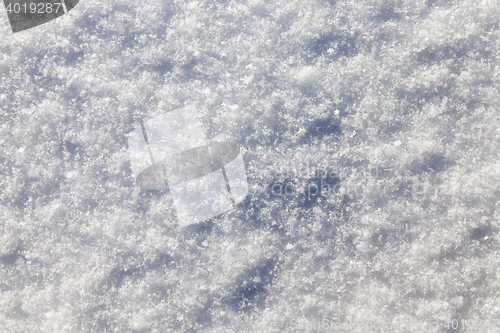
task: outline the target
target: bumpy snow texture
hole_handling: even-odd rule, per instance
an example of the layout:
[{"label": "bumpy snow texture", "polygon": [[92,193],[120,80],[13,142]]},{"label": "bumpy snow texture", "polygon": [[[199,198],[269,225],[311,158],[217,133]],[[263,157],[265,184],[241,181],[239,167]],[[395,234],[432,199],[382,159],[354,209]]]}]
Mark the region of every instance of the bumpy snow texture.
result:
[{"label": "bumpy snow texture", "polygon": [[[499,192],[500,184],[499,2],[492,0],[341,0],[281,1],[85,0],[61,18],[13,35],[5,11],[0,16],[0,313],[0,332],[295,332],[330,331],[383,332],[473,332],[475,323],[460,320],[500,319]],[[169,190],[145,190],[134,185],[126,136],[144,121],[187,105],[196,105],[208,140],[235,143],[243,149],[250,193],[235,209],[188,227],[179,226]]]}]

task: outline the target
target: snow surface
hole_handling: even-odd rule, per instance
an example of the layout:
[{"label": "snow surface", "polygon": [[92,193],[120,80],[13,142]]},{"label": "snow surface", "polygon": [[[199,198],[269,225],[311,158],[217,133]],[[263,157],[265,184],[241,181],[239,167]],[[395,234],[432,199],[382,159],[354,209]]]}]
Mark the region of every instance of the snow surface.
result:
[{"label": "snow surface", "polygon": [[[499,103],[500,3],[495,0],[338,0],[279,1],[83,0],[70,12],[49,23],[13,35],[5,11],[0,16],[0,148],[0,332],[324,332],[313,323],[326,322],[332,332],[380,332],[374,323],[387,325],[384,332],[476,332],[473,321],[456,329],[445,327],[448,320],[500,319],[499,197],[500,167]],[[236,209],[205,222],[182,228],[177,224],[171,196],[165,191],[146,191],[134,186],[126,138],[141,122],[186,105],[196,105],[207,137],[212,141],[233,142],[243,147],[250,193]],[[337,325],[359,321],[370,323],[373,327]],[[438,321],[439,328],[410,326]]]}]

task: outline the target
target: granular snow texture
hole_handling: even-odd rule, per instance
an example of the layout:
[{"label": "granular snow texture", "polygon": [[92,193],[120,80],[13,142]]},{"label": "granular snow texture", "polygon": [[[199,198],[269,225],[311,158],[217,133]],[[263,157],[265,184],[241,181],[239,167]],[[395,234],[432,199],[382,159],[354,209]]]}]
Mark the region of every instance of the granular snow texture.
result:
[{"label": "granular snow texture", "polygon": [[[13,35],[5,10],[0,16],[0,313],[0,332],[309,332],[324,331],[367,332],[478,332],[479,320],[490,320],[483,332],[500,330],[500,259],[499,251],[500,145],[500,3],[495,0],[298,0],[280,1],[83,0],[70,12],[48,23]],[[126,136],[144,121],[187,105],[196,105],[207,139],[235,143],[243,148],[250,193],[234,210],[185,228],[178,225],[171,195],[166,190],[144,190],[134,185]]]}]

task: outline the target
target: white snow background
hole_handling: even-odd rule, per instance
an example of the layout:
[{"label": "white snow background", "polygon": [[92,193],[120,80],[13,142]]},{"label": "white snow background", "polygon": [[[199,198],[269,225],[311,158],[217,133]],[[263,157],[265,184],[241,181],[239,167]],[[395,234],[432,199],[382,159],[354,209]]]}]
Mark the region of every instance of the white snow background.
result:
[{"label": "white snow background", "polygon": [[[494,0],[410,0],[168,1],[82,0],[71,12],[49,23],[13,35],[3,6],[0,22],[0,332],[321,332],[307,323],[326,321],[384,323],[440,321],[438,330],[397,327],[383,332],[478,332],[470,327],[446,328],[444,324],[452,319],[500,319],[499,197],[500,173],[499,93],[500,3]],[[191,104],[196,105],[209,140],[234,142],[243,148],[251,194],[236,209],[204,222],[184,228],[178,227],[171,197],[164,191],[145,191],[135,186],[131,174],[126,135],[149,118]],[[337,173],[325,181],[336,190],[308,198],[307,187],[318,182],[316,169]],[[268,191],[274,185],[293,184],[294,194],[281,197]],[[382,330],[356,326],[344,332],[377,332]]]}]

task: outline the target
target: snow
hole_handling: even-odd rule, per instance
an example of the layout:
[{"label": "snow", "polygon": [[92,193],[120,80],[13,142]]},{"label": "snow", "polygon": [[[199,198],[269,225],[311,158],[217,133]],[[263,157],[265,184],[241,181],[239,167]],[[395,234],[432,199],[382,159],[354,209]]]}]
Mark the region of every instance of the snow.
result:
[{"label": "snow", "polygon": [[[138,3],[121,0],[80,1],[70,12],[48,23],[13,34],[5,11],[0,16],[0,149],[0,332],[325,332],[314,324],[327,323],[329,331],[378,332],[375,323],[393,326],[386,332],[477,332],[478,320],[500,319],[498,184],[500,180],[499,90],[499,2],[491,0],[363,0],[211,1],[149,0]],[[236,208],[205,221],[187,226],[179,225],[171,193],[166,190],[145,190],[135,185],[127,137],[144,122],[189,105],[194,105],[208,142],[232,142],[242,148],[250,194]],[[459,330],[445,327],[455,319],[459,321]],[[339,330],[335,323],[344,323],[349,329]]]}]

